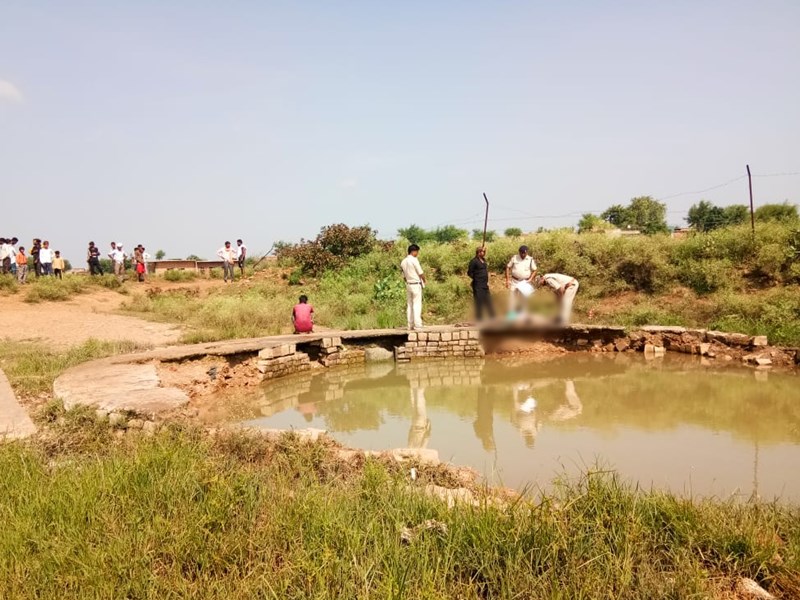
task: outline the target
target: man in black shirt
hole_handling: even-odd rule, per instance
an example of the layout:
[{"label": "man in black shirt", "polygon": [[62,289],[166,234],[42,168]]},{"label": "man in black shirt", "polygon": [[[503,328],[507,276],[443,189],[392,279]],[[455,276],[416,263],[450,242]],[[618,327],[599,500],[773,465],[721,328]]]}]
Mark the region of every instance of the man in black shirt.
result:
[{"label": "man in black shirt", "polygon": [[474,258],[470,261],[467,274],[472,280],[472,288],[477,320],[483,319],[483,312],[485,308],[490,318],[494,318],[495,314],[488,283],[489,277],[488,266],[485,259],[486,252],[485,247],[478,247]]}]

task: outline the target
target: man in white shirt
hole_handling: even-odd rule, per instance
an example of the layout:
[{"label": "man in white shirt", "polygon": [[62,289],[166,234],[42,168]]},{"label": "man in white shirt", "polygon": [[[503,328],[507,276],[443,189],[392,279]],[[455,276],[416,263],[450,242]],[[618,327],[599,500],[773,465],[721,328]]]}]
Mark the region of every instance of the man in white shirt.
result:
[{"label": "man in white shirt", "polygon": [[569,324],[574,299],[579,287],[579,282],[574,278],[570,276],[558,273],[549,273],[535,278],[535,286],[540,287],[545,285],[553,290],[558,300],[560,307],[559,323],[563,325]]},{"label": "man in white shirt", "polygon": [[14,259],[16,252],[12,253],[13,247],[10,241],[5,238],[0,238],[0,265],[3,274],[11,273],[11,264]]},{"label": "man in white shirt", "polygon": [[512,256],[506,267],[506,287],[510,290],[509,301],[509,312],[514,312],[525,311],[527,303],[527,297],[531,295],[533,291],[533,281],[537,270],[537,266],[532,256],[528,255],[528,248],[525,244],[519,247],[519,253]]},{"label": "man in white shirt", "polygon": [[406,285],[407,293],[407,322],[409,331],[410,330],[423,328],[421,315],[422,309],[422,289],[426,281],[422,268],[417,258],[420,248],[415,244],[411,244],[408,248],[408,256],[402,261],[400,265]]},{"label": "man in white shirt", "polygon": [[223,261],[223,268],[224,280],[227,284],[229,277],[231,284],[234,280],[234,266],[237,260],[237,251],[231,247],[231,243],[227,240],[217,252],[217,256]]},{"label": "man in white shirt", "polygon": [[111,242],[111,249],[108,255],[112,262],[115,275],[121,283],[124,279],[125,266],[124,261],[126,256],[123,250],[123,244],[116,244],[115,242]]},{"label": "man in white shirt", "polygon": [[237,254],[237,259],[241,274],[242,277],[244,277],[245,271],[245,263],[247,256],[247,248],[242,239],[237,239],[237,246],[236,250]]}]

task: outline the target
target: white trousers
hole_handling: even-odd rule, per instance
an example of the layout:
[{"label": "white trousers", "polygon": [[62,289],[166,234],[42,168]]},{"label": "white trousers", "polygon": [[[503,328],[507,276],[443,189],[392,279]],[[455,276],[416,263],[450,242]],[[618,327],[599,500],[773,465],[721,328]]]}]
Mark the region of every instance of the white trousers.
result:
[{"label": "white trousers", "polygon": [[419,284],[406,284],[407,292],[407,324],[409,329],[423,327],[421,315],[422,309],[422,286]]},{"label": "white trousers", "polygon": [[561,324],[568,324],[571,317],[572,307],[574,299],[579,287],[579,283],[576,279],[574,283],[567,287],[561,300]]}]

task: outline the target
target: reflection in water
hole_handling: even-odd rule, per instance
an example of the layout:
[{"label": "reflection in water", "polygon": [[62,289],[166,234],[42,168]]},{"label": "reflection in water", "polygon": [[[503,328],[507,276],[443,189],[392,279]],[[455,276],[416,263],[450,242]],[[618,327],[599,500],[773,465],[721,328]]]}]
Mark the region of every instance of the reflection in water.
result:
[{"label": "reflection in water", "polygon": [[800,470],[800,393],[796,375],[774,372],[766,379],[761,373],[739,368],[713,368],[685,356],[668,356],[657,362],[645,362],[641,356],[576,354],[536,361],[524,358],[353,367],[283,379],[263,386],[256,394],[210,399],[201,410],[209,421],[245,421],[248,425],[272,428],[309,427],[325,428],[343,443],[372,450],[405,446],[436,448],[443,459],[470,465],[506,485],[545,484],[565,470],[573,473],[601,463],[642,484],[700,495],[755,494],[800,498],[800,481],[793,474]]},{"label": "reflection in water", "polygon": [[412,410],[411,426],[409,430],[408,439],[408,447],[413,448],[426,448],[430,437],[431,427],[431,423],[427,416],[425,396],[425,389],[417,387],[411,387],[410,391]]}]

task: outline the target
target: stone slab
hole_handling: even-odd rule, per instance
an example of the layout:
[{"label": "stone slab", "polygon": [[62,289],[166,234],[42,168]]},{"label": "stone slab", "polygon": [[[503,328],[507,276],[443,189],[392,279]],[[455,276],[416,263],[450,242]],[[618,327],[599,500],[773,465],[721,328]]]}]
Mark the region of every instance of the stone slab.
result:
[{"label": "stone slab", "polygon": [[68,370],[54,381],[54,395],[62,400],[66,408],[84,405],[110,411],[133,411],[145,414],[166,412],[188,403],[190,397],[184,392],[176,388],[161,386],[154,364],[117,364],[107,361],[93,361]]},{"label": "stone slab", "polygon": [[6,376],[2,370],[0,370],[0,440],[22,439],[36,433],[37,428],[24,408],[20,405]]}]

